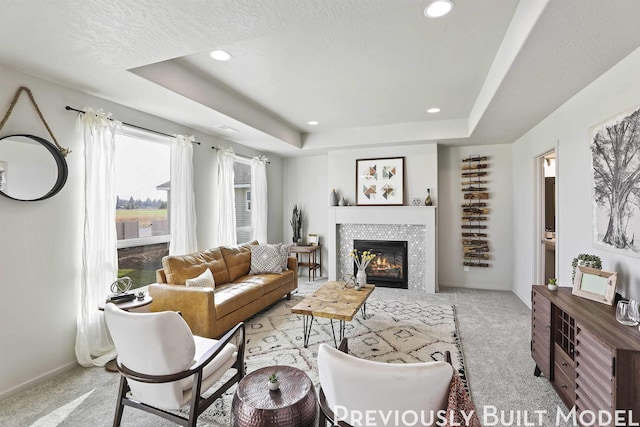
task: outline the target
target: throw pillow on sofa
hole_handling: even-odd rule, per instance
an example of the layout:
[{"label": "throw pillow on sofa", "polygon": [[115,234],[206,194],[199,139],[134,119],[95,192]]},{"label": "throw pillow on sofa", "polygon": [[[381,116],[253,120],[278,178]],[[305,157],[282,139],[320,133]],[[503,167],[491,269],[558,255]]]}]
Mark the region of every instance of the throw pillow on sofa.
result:
[{"label": "throw pillow on sofa", "polygon": [[204,272],[195,278],[187,279],[185,280],[186,287],[206,287],[215,288],[215,281],[212,273],[210,269],[206,268]]},{"label": "throw pillow on sofa", "polygon": [[282,271],[287,271],[288,269],[288,261],[289,251],[292,244],[281,244],[280,249],[280,254],[282,258]]},{"label": "throw pillow on sofa", "polygon": [[251,265],[249,274],[274,273],[282,273],[282,261],[281,248],[282,244],[265,244],[263,245],[256,245],[251,247]]}]

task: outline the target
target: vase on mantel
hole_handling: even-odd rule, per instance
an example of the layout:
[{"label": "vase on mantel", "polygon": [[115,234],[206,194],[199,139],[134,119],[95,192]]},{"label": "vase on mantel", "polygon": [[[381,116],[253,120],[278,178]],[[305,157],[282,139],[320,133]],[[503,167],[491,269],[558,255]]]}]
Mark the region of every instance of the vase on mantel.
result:
[{"label": "vase on mantel", "polygon": [[333,207],[334,206],[338,206],[338,195],[335,189],[332,189],[331,193],[330,194],[329,205]]},{"label": "vase on mantel", "polygon": [[358,290],[365,286],[367,282],[367,277],[366,273],[364,269],[359,269],[356,275],[356,279],[354,289]]},{"label": "vase on mantel", "polygon": [[427,188],[427,195],[424,202],[425,206],[432,206],[433,204],[431,197],[430,190],[431,189]]}]

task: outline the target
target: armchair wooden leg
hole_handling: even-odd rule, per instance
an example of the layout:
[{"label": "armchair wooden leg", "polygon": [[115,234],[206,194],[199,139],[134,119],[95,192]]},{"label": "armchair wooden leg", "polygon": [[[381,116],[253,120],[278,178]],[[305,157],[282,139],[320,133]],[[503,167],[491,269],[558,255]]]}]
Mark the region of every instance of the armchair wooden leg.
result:
[{"label": "armchair wooden leg", "polygon": [[326,427],[327,420],[326,417],[322,411],[322,410],[319,409],[318,426],[319,427]]},{"label": "armchair wooden leg", "polygon": [[288,293],[286,296],[287,301],[288,300],[291,300],[291,293]]},{"label": "armchair wooden leg", "polygon": [[115,411],[113,426],[118,427],[120,426],[124,408],[123,399],[126,395],[130,389],[129,388],[126,378],[123,376],[121,376],[117,401],[116,413]]}]

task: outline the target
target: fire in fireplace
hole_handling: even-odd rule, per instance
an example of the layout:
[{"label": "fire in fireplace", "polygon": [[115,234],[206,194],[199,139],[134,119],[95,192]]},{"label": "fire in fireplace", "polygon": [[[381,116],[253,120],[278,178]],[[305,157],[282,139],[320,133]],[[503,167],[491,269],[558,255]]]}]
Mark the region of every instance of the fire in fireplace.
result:
[{"label": "fire in fireplace", "polygon": [[[407,241],[371,240],[354,240],[354,248],[361,252],[367,250],[377,255],[366,268],[367,282],[378,286],[408,289],[407,266]],[[354,275],[357,271],[354,262]]]}]

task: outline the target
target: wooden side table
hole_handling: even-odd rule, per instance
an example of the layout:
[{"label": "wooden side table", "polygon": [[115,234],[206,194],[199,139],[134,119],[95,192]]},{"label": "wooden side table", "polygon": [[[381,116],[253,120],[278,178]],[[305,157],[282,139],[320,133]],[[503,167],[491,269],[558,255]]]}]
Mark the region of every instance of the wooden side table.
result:
[{"label": "wooden side table", "polygon": [[[258,369],[247,375],[239,382],[232,402],[231,425],[235,427],[308,427],[316,426],[318,413],[317,409],[315,388],[306,373],[299,369],[288,366],[272,366]],[[274,373],[279,377],[280,389],[275,391],[270,391],[268,387],[268,377]]]},{"label": "wooden side table", "polygon": [[[322,273],[322,256],[321,245],[317,245],[313,246],[290,246],[290,254],[295,254],[298,264],[298,268],[303,267],[308,267],[309,281],[312,281],[312,275],[315,282],[316,274],[317,269],[319,277]],[[299,259],[299,255],[303,255],[307,254],[307,261],[301,260]]]}]

